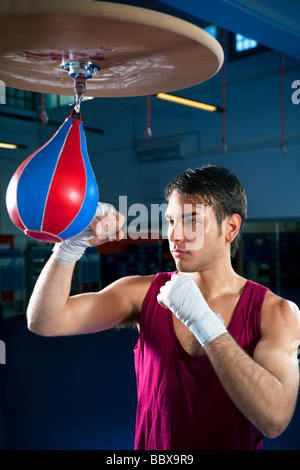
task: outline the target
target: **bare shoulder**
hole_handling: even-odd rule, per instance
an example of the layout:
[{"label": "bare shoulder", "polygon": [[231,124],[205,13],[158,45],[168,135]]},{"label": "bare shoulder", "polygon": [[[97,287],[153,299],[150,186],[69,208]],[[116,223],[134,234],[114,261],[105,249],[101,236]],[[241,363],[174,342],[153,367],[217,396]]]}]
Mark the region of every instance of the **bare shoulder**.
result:
[{"label": "bare shoulder", "polygon": [[130,311],[131,312],[119,325],[119,327],[136,327],[139,322],[139,317],[142,306],[147,293],[156,275],[152,275],[144,276],[136,275],[134,276],[127,276],[119,279],[103,290],[117,290],[118,295],[124,295],[129,301],[131,306]]},{"label": "bare shoulder", "polygon": [[298,306],[293,302],[283,298],[269,291],[267,291],[261,312],[261,327],[262,333],[266,333],[266,331],[278,330],[280,329],[282,333],[289,332],[300,338],[300,314]]},{"label": "bare shoulder", "polygon": [[154,279],[155,275],[144,276],[138,275],[134,275],[132,276],[126,276],[117,280],[110,285],[109,288],[117,287],[119,289],[130,289],[134,293],[135,293],[142,303],[146,294]]}]

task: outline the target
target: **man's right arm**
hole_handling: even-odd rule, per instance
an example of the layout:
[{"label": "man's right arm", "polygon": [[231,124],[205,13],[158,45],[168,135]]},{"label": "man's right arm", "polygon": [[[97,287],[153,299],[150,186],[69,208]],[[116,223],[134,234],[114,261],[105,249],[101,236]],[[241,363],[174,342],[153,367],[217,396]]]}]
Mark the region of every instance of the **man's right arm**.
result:
[{"label": "man's right arm", "polygon": [[73,335],[99,331],[111,328],[121,323],[126,324],[130,323],[133,315],[138,316],[145,296],[151,284],[153,277],[134,276],[122,278],[99,292],[95,292],[75,295],[70,297],[70,290],[75,263],[83,254],[87,246],[96,246],[104,243],[108,240],[121,240],[124,235],[122,228],[125,218],[110,205],[100,203],[98,207],[95,217],[88,228],[73,239],[65,241],[54,246],[53,254],[43,269],[35,285],[27,310],[28,328],[32,331],[45,336]]},{"label": "man's right arm", "polygon": [[145,296],[151,284],[153,276],[130,276],[119,279],[99,292],[87,293],[69,296],[73,272],[75,264],[63,264],[59,262],[52,256],[45,265],[35,285],[27,310],[27,318],[29,330],[38,334],[46,336],[56,336],[82,334],[105,330],[125,322],[134,314],[139,314]]}]

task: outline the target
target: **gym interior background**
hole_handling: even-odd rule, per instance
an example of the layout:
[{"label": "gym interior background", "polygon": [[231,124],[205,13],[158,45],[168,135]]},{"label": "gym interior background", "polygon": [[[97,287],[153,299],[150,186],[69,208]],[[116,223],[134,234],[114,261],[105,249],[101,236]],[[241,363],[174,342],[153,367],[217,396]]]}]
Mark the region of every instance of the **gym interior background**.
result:
[{"label": "gym interior background", "polygon": [[[205,2],[166,0],[149,2],[147,7],[183,18],[205,28],[219,40],[225,50],[225,73],[221,70],[211,79],[201,85],[177,92],[179,96],[223,107],[226,97],[226,115],[221,111],[212,113],[160,100],[154,96],[148,97],[126,98],[98,98],[82,102],[82,116],[90,159],[99,186],[100,200],[119,206],[119,196],[127,196],[127,207],[136,203],[163,204],[163,187],[183,169],[209,163],[221,164],[233,170],[244,185],[248,198],[248,219],[243,229],[241,243],[233,266],[239,273],[270,288],[280,295],[300,304],[300,130],[300,44],[299,3],[295,0],[261,2],[260,7],[253,1],[240,0],[234,4],[220,0]],[[27,331],[25,315],[26,305],[39,272],[51,253],[52,245],[38,242],[28,238],[12,224],[6,209],[5,194],[9,180],[21,162],[50,138],[70,113],[71,98],[40,94],[6,88],[6,103],[0,104],[0,141],[15,143],[20,146],[15,150],[0,148],[0,285],[1,289],[0,350],[0,443],[2,449],[133,449],[136,391],[133,362],[133,350],[138,336],[135,330],[110,331],[77,337],[42,338]],[[77,265],[72,286],[72,293],[98,289],[118,278],[133,273],[145,274],[174,269],[166,241],[161,232],[159,239],[140,239],[108,244],[90,251]],[[287,430],[275,440],[264,439],[265,449],[300,449],[300,411],[299,404]],[[147,139],[145,135],[150,109],[152,137]],[[44,103],[49,122],[44,123],[42,104]],[[122,3],[144,7],[144,1]],[[158,220],[155,228],[162,229]]]}]

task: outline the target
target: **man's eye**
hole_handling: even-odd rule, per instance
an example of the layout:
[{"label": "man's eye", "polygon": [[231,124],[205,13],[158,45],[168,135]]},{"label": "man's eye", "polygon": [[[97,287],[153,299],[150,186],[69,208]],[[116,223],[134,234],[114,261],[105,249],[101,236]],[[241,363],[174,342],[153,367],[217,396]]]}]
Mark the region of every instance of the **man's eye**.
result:
[{"label": "man's eye", "polygon": [[196,224],[197,221],[192,219],[187,220],[185,221],[185,225],[192,225]]}]

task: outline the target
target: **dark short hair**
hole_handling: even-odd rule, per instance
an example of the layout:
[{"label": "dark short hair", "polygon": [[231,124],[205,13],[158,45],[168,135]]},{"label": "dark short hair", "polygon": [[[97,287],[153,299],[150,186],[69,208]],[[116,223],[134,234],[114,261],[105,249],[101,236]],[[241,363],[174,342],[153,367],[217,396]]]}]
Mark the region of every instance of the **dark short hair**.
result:
[{"label": "dark short hair", "polygon": [[[247,200],[244,188],[236,177],[229,169],[213,164],[208,164],[200,168],[188,169],[180,174],[166,186],[165,195],[167,202],[174,190],[186,197],[214,207],[215,214],[218,225],[221,230],[222,221],[227,217],[233,214],[239,214],[243,225],[247,215]],[[239,234],[231,244],[231,256],[234,257],[239,243]]]}]

